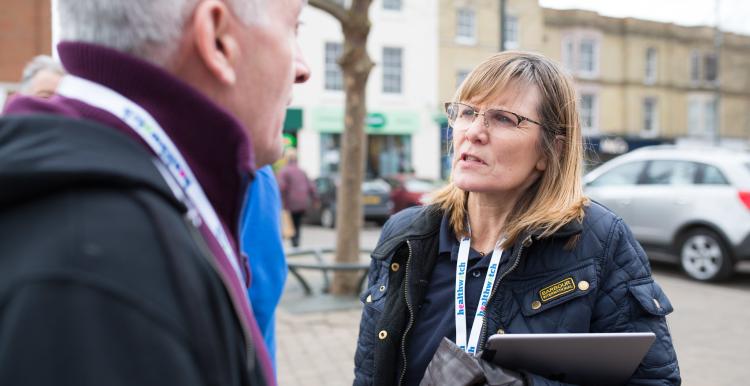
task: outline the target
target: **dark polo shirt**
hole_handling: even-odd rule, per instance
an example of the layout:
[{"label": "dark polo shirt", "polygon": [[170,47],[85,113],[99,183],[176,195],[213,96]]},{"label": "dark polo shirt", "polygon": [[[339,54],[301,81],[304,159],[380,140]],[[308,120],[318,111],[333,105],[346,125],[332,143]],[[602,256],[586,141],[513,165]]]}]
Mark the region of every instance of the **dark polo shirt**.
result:
[{"label": "dark polo shirt", "polygon": [[[444,336],[455,342],[455,316],[454,312],[455,302],[455,280],[459,243],[449,224],[448,218],[444,216],[441,223],[439,235],[439,256],[432,274],[424,300],[417,312],[415,323],[409,333],[409,341],[407,347],[407,362],[406,385],[418,385],[422,378],[427,366]],[[467,336],[468,341],[486,273],[491,257],[491,253],[484,256],[472,248],[469,253],[465,299],[466,308]]]}]

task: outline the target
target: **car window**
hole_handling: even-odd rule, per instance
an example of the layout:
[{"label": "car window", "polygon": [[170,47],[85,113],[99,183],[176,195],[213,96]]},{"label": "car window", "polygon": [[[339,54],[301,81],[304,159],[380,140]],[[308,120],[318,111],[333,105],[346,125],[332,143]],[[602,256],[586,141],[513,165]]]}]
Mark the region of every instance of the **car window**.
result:
[{"label": "car window", "polygon": [[330,189],[330,185],[328,180],[323,178],[316,180],[316,189],[319,194],[321,194],[325,193]]},{"label": "car window", "polygon": [[649,185],[690,185],[695,183],[698,169],[698,164],[693,162],[665,160],[656,160],[651,162],[645,173],[641,183]]},{"label": "car window", "polygon": [[387,182],[382,179],[376,179],[374,180],[367,180],[362,183],[362,192],[366,191],[372,193],[386,193],[390,192],[390,186]]},{"label": "car window", "polygon": [[645,161],[638,161],[621,165],[616,167],[611,170],[606,172],[594,180],[588,185],[592,186],[619,186],[636,185],[640,175],[645,165]]},{"label": "car window", "polygon": [[703,164],[703,173],[701,181],[700,179],[700,184],[715,185],[729,185],[728,180],[724,176],[722,172],[717,168],[713,166]]}]

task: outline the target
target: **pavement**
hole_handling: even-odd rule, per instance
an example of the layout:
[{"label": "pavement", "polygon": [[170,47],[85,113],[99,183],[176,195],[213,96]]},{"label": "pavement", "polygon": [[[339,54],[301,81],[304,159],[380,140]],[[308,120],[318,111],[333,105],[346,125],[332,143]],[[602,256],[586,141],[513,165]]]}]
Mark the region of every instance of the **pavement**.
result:
[{"label": "pavement", "polygon": [[[667,318],[680,364],[684,386],[703,386],[746,385],[750,376],[750,327],[750,264],[743,264],[740,273],[727,283],[717,284],[697,283],[686,278],[676,266],[662,263],[652,263],[654,276],[670,298],[676,311]],[[290,275],[277,314],[277,353],[279,385],[332,386],[351,385],[353,380],[353,360],[356,344],[361,305],[357,298],[338,298],[320,293],[323,282],[320,272],[303,273],[317,292],[312,296],[305,296],[299,283]],[[333,246],[335,237],[334,231],[318,227],[307,226],[303,228],[302,247]],[[374,248],[381,229],[374,226],[366,226],[361,235],[361,247]]]}]

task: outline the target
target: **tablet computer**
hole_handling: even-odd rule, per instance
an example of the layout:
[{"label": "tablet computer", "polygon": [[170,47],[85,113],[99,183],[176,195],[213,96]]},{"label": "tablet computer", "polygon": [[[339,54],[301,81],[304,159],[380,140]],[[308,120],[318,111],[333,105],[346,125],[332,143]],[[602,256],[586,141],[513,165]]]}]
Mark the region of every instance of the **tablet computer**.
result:
[{"label": "tablet computer", "polygon": [[506,368],[518,370],[522,369],[552,379],[569,383],[587,385],[624,385],[640,363],[655,339],[655,334],[651,332],[645,333],[585,333],[563,334],[497,334],[489,337],[483,358]]}]

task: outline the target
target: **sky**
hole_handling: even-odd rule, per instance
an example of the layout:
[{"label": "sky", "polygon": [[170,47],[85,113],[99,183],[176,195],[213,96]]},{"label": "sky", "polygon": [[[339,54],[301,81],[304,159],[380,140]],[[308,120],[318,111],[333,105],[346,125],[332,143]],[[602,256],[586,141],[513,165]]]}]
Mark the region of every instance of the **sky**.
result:
[{"label": "sky", "polygon": [[595,11],[603,15],[617,17],[628,17],[665,22],[670,22],[681,25],[704,25],[715,26],[717,18],[717,2],[719,11],[719,25],[722,30],[750,35],[750,1],[746,0],[539,0],[542,7],[562,9],[583,9]]}]

